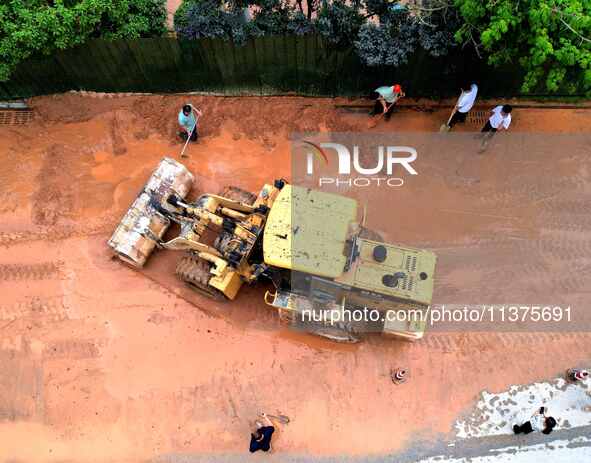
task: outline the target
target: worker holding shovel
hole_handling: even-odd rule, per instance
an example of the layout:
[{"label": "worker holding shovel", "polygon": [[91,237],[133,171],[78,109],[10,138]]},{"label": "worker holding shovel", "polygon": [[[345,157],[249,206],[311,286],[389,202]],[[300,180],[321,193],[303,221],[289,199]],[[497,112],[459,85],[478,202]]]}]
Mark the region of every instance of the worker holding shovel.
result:
[{"label": "worker holding shovel", "polygon": [[178,121],[180,128],[179,136],[186,142],[181,153],[181,157],[185,157],[185,151],[189,141],[197,141],[198,137],[197,122],[202,113],[199,109],[193,108],[192,104],[185,104],[182,108],[178,115]]},{"label": "worker holding shovel", "polygon": [[254,424],[254,428],[252,433],[249,447],[249,451],[253,453],[259,450],[266,452],[271,450],[271,438],[276,429],[274,422],[286,425],[290,423],[290,418],[284,414],[270,415],[263,412],[259,415],[263,422],[256,420]]},{"label": "worker holding shovel", "polygon": [[249,447],[249,451],[253,453],[259,450],[266,452],[271,449],[271,439],[275,429],[274,425],[267,415],[263,412],[260,416],[264,422],[256,421],[255,424],[256,427],[253,433],[251,433],[251,439]]},{"label": "worker holding shovel", "polygon": [[448,132],[456,123],[464,123],[467,117],[468,112],[472,109],[478,92],[478,86],[474,83],[462,86],[462,91],[460,95],[449,119],[448,120],[447,124],[442,125],[440,132]]},{"label": "worker holding shovel", "polygon": [[491,115],[489,119],[481,130],[482,136],[479,153],[483,153],[486,149],[489,142],[497,131],[507,131],[511,123],[512,117],[511,118],[512,106],[507,104],[505,105],[500,105],[491,110]]},{"label": "worker holding shovel", "polygon": [[373,110],[370,112],[370,116],[383,116],[385,120],[389,120],[396,102],[405,95],[400,84],[396,84],[392,86],[383,86],[376,89],[375,92],[377,96]]},{"label": "worker holding shovel", "polygon": [[185,104],[182,108],[178,115],[178,121],[180,128],[179,136],[185,141],[189,139],[192,141],[196,141],[198,137],[197,124],[198,118],[202,116],[202,112],[198,109],[194,108],[192,104]]}]

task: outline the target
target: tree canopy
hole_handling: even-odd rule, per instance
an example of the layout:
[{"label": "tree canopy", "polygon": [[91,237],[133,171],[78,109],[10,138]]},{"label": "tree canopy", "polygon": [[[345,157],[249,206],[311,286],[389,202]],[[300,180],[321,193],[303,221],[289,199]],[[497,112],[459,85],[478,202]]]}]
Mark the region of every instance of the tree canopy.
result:
[{"label": "tree canopy", "polygon": [[[181,38],[222,37],[236,41],[236,37],[240,37],[239,43],[249,36],[288,33],[304,34],[316,32],[323,36],[334,47],[345,48],[355,46],[363,62],[368,65],[396,65],[404,63],[417,47],[421,47],[434,56],[444,55],[455,44],[453,35],[457,29],[457,13],[452,6],[426,14],[416,14],[415,10],[388,0],[298,0],[291,2],[284,0],[186,0],[175,15],[175,29]],[[435,0],[423,0],[422,4],[429,8]]]},{"label": "tree canopy", "polygon": [[114,39],[148,37],[165,33],[166,9],[164,0],[4,0],[0,5],[0,81],[7,80],[15,66],[20,62],[34,54],[41,53],[48,54],[81,44],[91,38],[103,37]]},{"label": "tree canopy", "polygon": [[370,66],[381,65],[389,65],[398,66],[407,62],[409,57],[420,47],[432,56],[444,56],[457,45],[454,39],[454,34],[459,24],[459,17],[456,10],[450,7],[427,11],[427,15],[421,11],[417,12],[399,5],[391,6],[387,3],[385,8],[375,0],[371,0],[376,14],[379,18],[379,22],[366,22],[362,27],[355,42],[355,46],[360,57],[364,63]]},{"label": "tree canopy", "polygon": [[525,72],[521,91],[530,92],[541,86],[550,92],[574,93],[578,89],[591,93],[591,0],[455,0],[455,4],[461,13],[463,21],[455,35],[458,41],[473,46],[491,65],[501,65],[509,63],[519,64]]}]

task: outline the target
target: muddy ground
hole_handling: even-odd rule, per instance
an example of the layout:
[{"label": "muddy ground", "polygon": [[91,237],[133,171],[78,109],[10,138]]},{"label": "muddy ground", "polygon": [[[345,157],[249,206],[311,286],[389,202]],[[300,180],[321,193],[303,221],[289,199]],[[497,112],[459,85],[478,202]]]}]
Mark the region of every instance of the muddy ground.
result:
[{"label": "muddy ground", "polygon": [[[454,422],[474,403],[481,389],[498,390],[552,376],[590,357],[591,337],[585,332],[523,332],[431,333],[415,345],[373,336],[358,345],[340,345],[286,330],[263,302],[261,289],[245,287],[234,303],[212,303],[179,284],[174,277],[177,254],[157,253],[140,273],[112,259],[105,242],[160,158],[166,155],[177,158],[182,146],[174,137],[177,111],[187,96],[93,98],[70,94],[32,99],[34,123],[24,126],[0,126],[0,461],[139,461],[166,455],[234,454],[247,452],[249,422],[260,409],[290,415],[292,423],[280,428],[274,442],[274,453],[300,455],[385,454],[400,451],[418,440],[429,442],[451,434]],[[433,250],[439,255],[434,302],[551,302],[585,309],[591,280],[591,181],[587,151],[532,150],[525,144],[519,152],[491,152],[484,156],[429,156],[421,161],[421,181],[407,184],[394,210],[405,219],[386,239]],[[289,133],[296,131],[368,131],[365,116],[339,107],[350,101],[306,98],[221,98],[196,96],[193,103],[204,108],[201,142],[190,146],[186,164],[196,175],[196,191],[217,191],[229,183],[255,191],[266,181],[290,175]],[[591,126],[591,109],[517,109],[514,113],[513,133],[584,134]],[[407,108],[371,131],[436,132],[447,116],[447,109],[428,112]],[[409,367],[412,378],[404,385],[394,386],[388,377],[391,367]],[[479,127],[468,125],[457,131],[473,131]]]}]

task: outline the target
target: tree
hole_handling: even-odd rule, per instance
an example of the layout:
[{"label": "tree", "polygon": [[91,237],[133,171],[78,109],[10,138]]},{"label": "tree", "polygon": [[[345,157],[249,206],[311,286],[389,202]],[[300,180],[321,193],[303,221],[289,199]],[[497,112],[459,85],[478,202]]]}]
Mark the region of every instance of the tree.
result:
[{"label": "tree", "polygon": [[320,6],[320,0],[295,0],[299,11],[300,15],[307,19],[310,23],[313,17],[315,16]]},{"label": "tree", "polygon": [[396,18],[392,17],[377,24],[370,22],[365,23],[359,32],[358,39],[354,42],[357,52],[361,59],[366,65],[371,66],[391,65],[396,66],[406,63],[410,54],[415,50],[417,43],[417,30],[416,24],[408,20],[407,15],[403,17]]},{"label": "tree", "polygon": [[243,44],[248,37],[292,33],[300,35],[313,31],[311,22],[287,0],[232,0],[225,2],[218,0],[185,0],[174,16],[175,29],[180,37],[186,39],[196,39],[204,37],[231,39],[238,44]]},{"label": "tree", "polygon": [[301,35],[316,31],[323,36],[331,46],[344,49],[354,46],[362,60],[370,66],[404,64],[419,46],[433,56],[444,56],[456,43],[453,35],[458,28],[458,12],[444,0],[408,0],[402,5],[391,0],[304,0],[287,0],[185,0],[175,15],[175,28],[180,37],[190,39],[205,37],[222,37],[242,44],[246,37],[295,33]]},{"label": "tree", "polygon": [[287,34],[293,33],[297,35],[303,35],[313,31],[313,27],[312,22],[308,20],[306,16],[290,2],[285,0],[251,0],[250,4],[253,11],[253,15],[251,23],[253,35],[260,35]]},{"label": "tree", "polygon": [[360,10],[360,3],[350,3],[345,0],[334,0],[329,3],[325,1],[319,11],[316,23],[316,28],[319,33],[325,37],[328,42],[337,47],[346,47],[350,46],[357,35],[365,19]]},{"label": "tree", "polygon": [[432,56],[445,56],[455,44],[454,34],[459,25],[457,11],[450,7],[440,8],[433,3],[422,2],[422,9],[414,9],[380,0],[369,0],[366,5],[366,11],[378,18],[378,22],[366,22],[361,28],[357,39],[354,43],[358,54],[364,63],[370,66],[389,65],[398,66],[407,62],[409,57],[420,47],[426,51]]},{"label": "tree", "polygon": [[587,0],[498,0],[494,2],[478,0],[454,0],[465,22],[456,33],[456,38],[459,42],[472,45],[480,54],[486,54],[489,63],[496,66],[516,62],[525,71],[521,91],[532,92],[543,86],[547,91],[573,93],[581,90],[591,95],[591,2]]},{"label": "tree", "polygon": [[0,6],[0,81],[6,81],[18,63],[37,53],[48,54],[81,44],[91,38],[104,37],[109,39],[146,37],[160,35],[165,32],[166,11],[165,0],[6,0]]},{"label": "tree", "polygon": [[175,16],[175,29],[180,37],[186,39],[214,38],[218,37],[232,40],[237,43],[244,43],[248,35],[247,26],[247,19],[242,8],[236,5],[231,5],[227,6],[218,0],[194,0],[183,3],[183,10],[179,9]]}]

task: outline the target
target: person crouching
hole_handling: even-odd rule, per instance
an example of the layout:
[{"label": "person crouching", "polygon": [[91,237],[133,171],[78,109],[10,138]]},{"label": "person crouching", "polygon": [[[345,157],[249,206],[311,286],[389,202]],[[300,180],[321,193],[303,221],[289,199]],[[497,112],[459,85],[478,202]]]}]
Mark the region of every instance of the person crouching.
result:
[{"label": "person crouching", "polygon": [[187,141],[188,137],[192,141],[197,141],[198,137],[198,126],[197,128],[198,119],[202,116],[202,112],[198,109],[194,108],[191,104],[185,104],[182,108],[178,115],[178,121],[180,128],[179,135],[183,141]]},{"label": "person crouching", "polygon": [[532,416],[530,420],[520,425],[515,424],[513,428],[514,434],[528,434],[534,431],[542,432],[544,434],[550,434],[557,424],[556,419],[551,416],[546,416],[547,408],[545,407],[540,407]]}]

